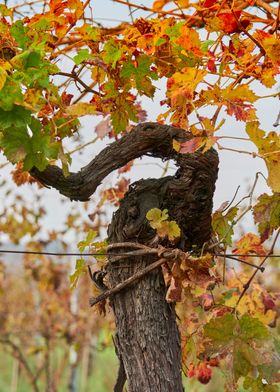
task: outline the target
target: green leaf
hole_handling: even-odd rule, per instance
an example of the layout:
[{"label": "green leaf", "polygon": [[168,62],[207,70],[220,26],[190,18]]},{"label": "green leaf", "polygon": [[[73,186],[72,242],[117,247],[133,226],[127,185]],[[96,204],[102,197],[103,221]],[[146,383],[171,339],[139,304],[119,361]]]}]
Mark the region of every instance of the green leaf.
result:
[{"label": "green leaf", "polygon": [[147,212],[146,217],[149,222],[151,227],[156,230],[158,235],[161,237],[168,237],[169,241],[174,241],[174,239],[180,237],[181,233],[181,231],[178,225],[175,221],[168,221],[168,210],[166,209],[165,208],[162,212],[161,210],[157,208],[153,208]]},{"label": "green leaf", "polygon": [[247,375],[253,368],[253,367],[250,360],[250,354],[252,354],[252,349],[247,345],[241,342],[237,342],[234,344],[233,355],[233,369],[234,375],[236,382],[242,376],[247,376]]},{"label": "green leaf", "polygon": [[155,46],[159,46],[167,42],[168,41],[164,38],[161,37],[156,41]]},{"label": "green leaf", "polygon": [[23,96],[22,91],[20,87],[20,83],[13,80],[12,78],[8,77],[4,86],[0,92],[0,106],[3,110],[10,111],[13,109],[15,103],[19,105],[24,102],[23,101]]},{"label": "green leaf", "polygon": [[83,61],[88,59],[90,56],[89,50],[87,49],[81,49],[75,57],[74,55],[73,61],[74,61],[76,65],[78,65],[83,62]]},{"label": "green leaf", "polygon": [[14,127],[20,127],[31,123],[31,111],[28,110],[21,106],[14,105],[11,111],[6,111],[0,108],[0,130],[4,130],[13,126]]},{"label": "green leaf", "polygon": [[45,32],[45,31],[50,29],[51,23],[50,19],[43,17],[41,17],[38,21],[32,24],[32,28],[37,31]]},{"label": "green leaf", "polygon": [[98,234],[97,231],[92,231],[94,230],[90,229],[85,240],[81,241],[77,244],[78,249],[82,252],[84,251],[86,247],[89,247],[93,245],[93,241],[97,235]]},{"label": "green leaf", "polygon": [[205,41],[201,44],[200,50],[201,48],[201,51],[206,52],[208,51],[209,46],[213,45],[216,42],[212,40],[207,40]]},{"label": "green leaf", "polygon": [[208,322],[204,327],[204,332],[205,336],[212,340],[212,342],[219,345],[223,345],[227,344],[233,340],[235,335],[238,324],[237,320],[235,319],[234,315],[230,314],[225,314],[224,316],[213,319]]},{"label": "green leaf", "polygon": [[39,52],[35,51],[31,51],[28,55],[26,59],[25,66],[25,68],[34,67],[38,67],[40,65],[41,61],[41,56]]},{"label": "green leaf", "polygon": [[244,380],[243,385],[244,388],[251,391],[252,392],[279,392],[279,390],[278,386],[274,385],[270,385],[266,384],[263,383],[261,377],[259,377],[256,379],[252,378],[254,377],[247,376]]},{"label": "green leaf", "polygon": [[166,28],[165,32],[169,37],[172,40],[170,41],[175,41],[180,37],[182,33],[181,32],[183,25],[184,27],[185,22],[179,22],[175,24],[174,25],[167,28]]},{"label": "green leaf", "polygon": [[49,163],[49,159],[55,159],[57,158],[60,146],[59,143],[51,143],[49,135],[43,133],[40,122],[36,119],[32,118],[28,129],[26,125],[18,128],[9,128],[3,131],[0,141],[0,145],[3,150],[5,155],[10,162],[16,163],[22,160],[24,161],[23,169],[28,172],[33,166],[37,167],[40,171],[44,170]]},{"label": "green leaf", "polygon": [[123,53],[124,49],[119,46],[119,44],[112,39],[110,39],[104,46],[104,62],[107,64],[111,65],[113,69],[115,68],[118,61],[121,57]]},{"label": "green leaf", "polygon": [[232,242],[233,229],[232,227],[234,222],[234,218],[235,218],[238,212],[238,208],[236,207],[232,207],[232,209],[231,207],[225,215],[222,211],[217,211],[213,214],[212,221],[213,230],[218,234],[219,238],[219,240],[231,246]]},{"label": "green leaf", "polygon": [[85,28],[86,33],[87,37],[94,41],[100,41],[101,36],[100,29],[97,29],[99,28],[93,26],[87,25]]},{"label": "green leaf", "polygon": [[122,79],[129,81],[134,80],[136,84],[136,87],[140,94],[144,94],[150,97],[154,96],[155,88],[151,83],[151,79],[155,80],[159,79],[156,73],[151,71],[150,67],[152,63],[152,59],[146,55],[142,55],[137,58],[137,65],[130,61],[125,62],[122,69],[120,74]]},{"label": "green leaf", "polygon": [[248,341],[252,339],[258,339],[256,340],[266,339],[270,337],[268,330],[264,324],[258,319],[245,314],[246,315],[243,315],[239,321],[240,329],[240,333],[239,335],[240,339],[245,340],[243,341]]},{"label": "green leaf", "polygon": [[86,263],[84,259],[81,258],[76,260],[76,264],[74,273],[70,275],[70,279],[71,289],[72,289],[76,288],[78,281],[81,275],[86,272]]},{"label": "green leaf", "polygon": [[11,26],[10,31],[12,36],[16,41],[21,49],[26,50],[27,48],[28,43],[30,42],[30,38],[28,38],[27,31],[27,30],[24,26],[22,21],[18,20]]},{"label": "green leaf", "polygon": [[126,112],[125,111],[117,110],[112,113],[111,112],[111,117],[112,125],[116,134],[117,134],[124,131],[127,127],[128,125],[128,116]]}]

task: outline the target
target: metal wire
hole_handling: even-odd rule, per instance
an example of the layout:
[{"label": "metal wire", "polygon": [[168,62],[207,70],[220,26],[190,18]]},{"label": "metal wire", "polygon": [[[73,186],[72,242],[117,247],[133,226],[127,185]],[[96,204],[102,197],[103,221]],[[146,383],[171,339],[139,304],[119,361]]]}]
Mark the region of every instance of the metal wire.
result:
[{"label": "metal wire", "polygon": [[[45,255],[54,256],[70,256],[81,257],[104,256],[125,256],[129,254],[129,252],[123,253],[110,252],[108,253],[81,253],[69,252],[71,253],[65,252],[60,252],[32,251],[16,250],[12,250],[0,249],[0,253],[15,254]],[[260,258],[267,257],[267,255],[259,254],[247,254],[249,255],[230,253],[215,253],[214,256],[225,257],[235,256],[236,257],[249,257]],[[280,257],[280,254],[271,254],[273,255],[269,255],[269,257],[274,258]]]}]

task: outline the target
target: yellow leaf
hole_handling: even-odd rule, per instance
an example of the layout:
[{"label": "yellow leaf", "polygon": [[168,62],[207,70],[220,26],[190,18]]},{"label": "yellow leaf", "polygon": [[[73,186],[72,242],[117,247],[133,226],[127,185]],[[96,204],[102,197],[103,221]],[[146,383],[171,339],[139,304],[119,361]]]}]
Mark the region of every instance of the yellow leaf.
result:
[{"label": "yellow leaf", "polygon": [[5,70],[1,67],[0,68],[0,91],[1,91],[5,84],[7,78],[7,74]]},{"label": "yellow leaf", "polygon": [[267,180],[268,184],[274,192],[280,192],[280,137],[275,131],[271,132],[266,136],[265,132],[259,128],[259,121],[255,121],[247,123],[246,127],[246,131],[249,136],[251,140],[257,147],[260,155],[264,160],[266,164],[268,171],[268,178]]},{"label": "yellow leaf", "polygon": [[221,90],[223,98],[226,100],[233,101],[231,100],[238,99],[244,101],[251,102],[251,103],[255,102],[258,98],[253,91],[251,91],[247,85],[240,85],[232,89],[231,86],[230,86],[223,90]]},{"label": "yellow leaf", "polygon": [[161,210],[157,208],[153,208],[147,212],[146,217],[149,221],[152,228],[159,230],[162,226],[162,222],[166,220],[168,218],[168,214],[167,209],[166,209],[162,211]]},{"label": "yellow leaf", "polygon": [[180,237],[181,233],[181,231],[178,225],[175,221],[172,221],[168,222],[168,231],[167,235],[169,240],[172,241],[176,238]]},{"label": "yellow leaf", "polygon": [[181,8],[187,8],[189,5],[189,0],[178,0],[177,3]]},{"label": "yellow leaf", "polygon": [[280,65],[280,42],[279,38],[275,36],[271,36],[264,39],[262,43],[267,55],[271,60],[274,65]]},{"label": "yellow leaf", "polygon": [[38,89],[33,88],[31,89],[27,89],[27,90],[24,96],[24,102],[27,108],[28,108],[35,111],[40,111],[40,110],[44,104],[44,101],[40,90]]},{"label": "yellow leaf", "polygon": [[181,145],[177,140],[173,139],[172,145],[174,150],[177,152],[181,151],[180,150]]},{"label": "yellow leaf", "polygon": [[161,237],[168,237],[169,240],[172,241],[181,235],[181,231],[179,227],[175,221],[168,221],[168,210],[166,209],[165,208],[162,212],[161,210],[157,208],[153,208],[147,212],[146,217],[149,221],[150,224],[152,228],[156,230],[158,235]]},{"label": "yellow leaf", "polygon": [[275,318],[277,317],[277,313],[274,311],[270,309],[265,313],[265,314],[257,312],[256,313],[254,316],[264,323],[264,324],[269,325],[273,322],[274,322]]},{"label": "yellow leaf", "polygon": [[166,96],[171,98],[171,106],[179,106],[184,103],[188,101],[192,101],[195,89],[199,83],[203,80],[204,76],[208,73],[204,70],[199,70],[195,68],[189,67],[185,67],[179,72],[174,73],[167,83],[168,90]]},{"label": "yellow leaf", "polygon": [[67,114],[78,117],[88,115],[95,115],[99,114],[94,106],[88,103],[81,102],[67,107],[66,112]]}]

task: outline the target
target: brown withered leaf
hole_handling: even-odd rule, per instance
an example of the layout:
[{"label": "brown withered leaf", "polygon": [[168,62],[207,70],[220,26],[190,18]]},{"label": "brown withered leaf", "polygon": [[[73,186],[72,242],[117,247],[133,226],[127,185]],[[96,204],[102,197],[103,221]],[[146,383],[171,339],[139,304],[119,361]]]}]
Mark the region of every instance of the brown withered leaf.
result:
[{"label": "brown withered leaf", "polygon": [[182,285],[180,280],[175,278],[172,276],[169,288],[168,289],[166,295],[166,301],[169,302],[179,302],[181,301],[182,289]]}]

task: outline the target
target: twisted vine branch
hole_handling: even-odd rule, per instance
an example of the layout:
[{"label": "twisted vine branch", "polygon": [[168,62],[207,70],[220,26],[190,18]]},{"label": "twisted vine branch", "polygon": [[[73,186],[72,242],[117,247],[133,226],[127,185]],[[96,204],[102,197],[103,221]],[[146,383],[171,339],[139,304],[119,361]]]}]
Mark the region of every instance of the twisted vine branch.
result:
[{"label": "twisted vine branch", "polygon": [[76,173],[72,173],[66,178],[61,169],[54,165],[50,165],[42,172],[35,168],[31,169],[31,175],[36,178],[44,185],[55,188],[63,195],[73,200],[83,201],[87,201],[101,183],[104,178],[113,171],[124,166],[130,161],[145,155],[149,155],[160,158],[174,158],[178,154],[173,150],[172,143],[173,139],[181,141],[190,139],[192,136],[181,129],[156,123],[144,123],[138,125],[129,133],[111,144],[103,150],[86,166]]}]

